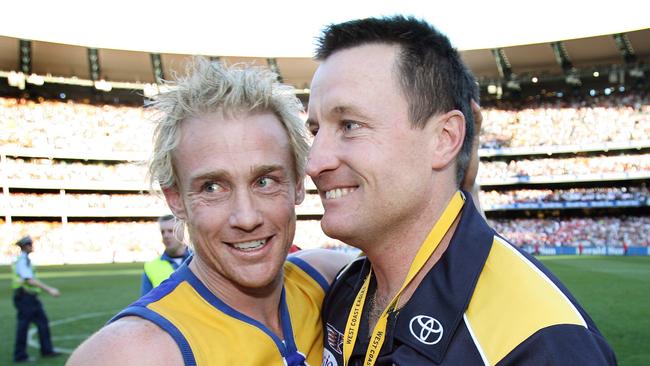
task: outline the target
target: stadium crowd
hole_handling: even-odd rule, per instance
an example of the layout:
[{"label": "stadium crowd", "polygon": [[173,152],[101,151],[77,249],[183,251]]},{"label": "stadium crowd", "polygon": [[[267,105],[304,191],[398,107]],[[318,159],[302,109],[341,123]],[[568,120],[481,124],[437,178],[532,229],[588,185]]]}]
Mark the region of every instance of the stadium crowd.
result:
[{"label": "stadium crowd", "polygon": [[625,245],[630,246],[650,246],[650,217],[644,216],[603,217],[562,218],[510,219],[489,220],[495,229],[514,244],[520,246],[529,246],[533,245],[546,246],[609,246],[620,247]]},{"label": "stadium crowd", "polygon": [[481,202],[484,207],[491,207],[519,203],[540,203],[563,202],[626,201],[650,202],[650,193],[645,185],[640,187],[609,187],[587,188],[553,189],[522,189],[502,191],[494,190],[482,191],[480,196]]},{"label": "stadium crowd", "polygon": [[[38,241],[38,251],[34,253],[34,260],[41,264],[123,262],[146,261],[160,253],[158,225],[156,221],[140,220],[142,221],[113,221],[67,222],[29,221],[15,222],[11,225],[6,225],[0,220],[0,264],[7,264],[17,253],[18,249],[12,239],[21,237],[28,233]],[[322,231],[318,220],[298,220],[294,243],[303,249],[308,248],[344,246],[338,241],[327,237]]]},{"label": "stadium crowd", "polygon": [[[553,102],[533,101],[520,106],[507,102],[500,102],[498,106],[483,108],[485,120],[490,122],[484,124],[482,130],[481,147],[495,149],[508,147],[563,146],[598,144],[611,142],[647,141],[650,137],[650,100],[647,92],[628,92],[622,93],[615,92],[608,96],[601,96],[593,98],[567,100],[559,99]],[[539,131],[553,131],[553,133],[539,133]]]},{"label": "stadium crowd", "polygon": [[64,102],[39,99],[35,101],[25,99],[7,98],[0,97],[0,140],[6,147],[21,147],[47,150],[56,149],[72,149],[88,152],[96,151],[105,152],[117,151],[134,152],[150,151],[152,128],[149,119],[150,112],[143,108],[114,105],[94,105],[86,103],[70,101]]},{"label": "stadium crowd", "polygon": [[155,221],[142,221],[125,222],[115,221],[68,222],[64,224],[60,222],[34,221],[14,222],[10,226],[0,222],[0,263],[6,264],[18,253],[12,239],[24,236],[28,234],[38,242],[38,250],[33,255],[33,260],[41,264],[121,262],[144,261],[156,256],[160,248],[158,226]]},{"label": "stadium crowd", "polygon": [[531,159],[511,160],[507,162],[502,161],[480,162],[479,175],[479,182],[486,179],[500,179],[509,178],[532,177],[579,176],[594,174],[619,174],[645,172],[650,173],[650,154],[640,154],[638,155],[601,156],[587,157],[557,158]]},{"label": "stadium crowd", "polygon": [[88,194],[66,193],[65,195],[55,194],[12,193],[9,197],[7,207],[14,209],[32,209],[41,212],[55,212],[64,204],[67,212],[73,212],[76,210],[96,210],[100,212],[107,210],[153,209],[158,210],[163,213],[168,211],[167,206],[163,200],[155,195],[143,194],[102,194],[92,193]]},{"label": "stadium crowd", "polygon": [[[15,99],[0,97],[0,141],[2,147],[30,148],[45,157],[54,149],[71,152],[72,160],[5,156],[2,175],[10,181],[54,181],[75,183],[100,182],[118,189],[119,183],[141,183],[145,189],[146,169],[142,162],[121,162],[82,161],[89,152],[147,153],[151,145],[150,113],[146,108],[114,105],[95,105],[84,102]],[[557,99],[553,102],[530,102],[523,105],[511,105],[504,101],[495,107],[484,107],[484,121],[481,140],[483,148],[589,145],[609,142],[650,141],[650,102],[647,92],[627,92],[580,100]],[[15,251],[12,240],[26,234],[38,237],[39,249],[33,257],[41,263],[72,263],[146,260],[157,254],[159,246],[156,222],[146,220],[126,222],[120,220],[74,222],[17,221],[12,225],[0,225],[0,263],[7,263]],[[557,246],[650,245],[650,217],[586,217],[567,220],[539,219],[496,220],[492,222],[506,236],[519,245]],[[639,172],[650,173],[650,154],[641,152],[634,155],[602,156],[481,161],[478,179],[480,183],[510,178],[569,176]],[[63,204],[67,211],[83,210],[111,211],[146,210],[168,212],[160,197],[135,192],[120,194],[99,192],[54,194],[50,193],[12,193],[4,196],[3,207],[16,210],[53,211],[58,218]],[[648,202],[650,196],[646,186],[636,187],[550,189],[518,189],[481,192],[481,201],[486,208],[517,203],[635,200]],[[317,219],[308,216],[322,214],[320,198],[312,191],[297,210],[298,215],[308,215],[298,220],[295,243],[303,248],[322,247],[348,250],[352,248],[324,235]]]},{"label": "stadium crowd", "polygon": [[[558,99],[553,102],[535,101],[515,105],[509,102],[499,102],[498,106],[482,108],[487,122],[482,129],[481,147],[495,149],[508,147],[564,146],[598,144],[613,142],[648,141],[650,134],[650,100],[647,92],[627,91],[593,98]],[[83,102],[67,101],[32,100],[0,97],[0,140],[6,146],[45,149],[69,149],[73,146],[80,151],[102,151],[145,152],[149,150],[151,139],[151,112],[144,108],[139,107],[112,105],[95,105]],[[553,131],[552,135],[538,131]]]},{"label": "stadium crowd", "polygon": [[[64,224],[57,222],[35,221],[37,222],[15,222],[16,225],[0,225],[1,238],[17,238],[27,232],[39,240],[39,251],[33,254],[40,263],[65,263],[120,262],[143,261],[155,256],[159,251],[156,221],[139,221],[125,222],[115,221],[69,222]],[[622,217],[547,218],[537,219],[498,219],[489,221],[498,231],[517,245],[562,246],[627,246],[650,246],[650,216],[627,216]],[[302,248],[318,247],[351,250],[347,245],[326,236],[322,231],[318,220],[298,220],[296,234],[294,242]],[[6,263],[17,251],[11,240],[3,240],[0,249],[0,263]]]},{"label": "stadium crowd", "polygon": [[6,177],[11,180],[39,180],[58,181],[81,182],[95,181],[108,182],[145,182],[146,172],[146,167],[141,163],[124,163],[108,164],[101,162],[86,163],[40,158],[31,159],[19,158],[12,159],[8,158],[6,162]]},{"label": "stadium crowd", "polygon": [[[159,195],[145,193],[139,194],[73,193],[66,192],[65,195],[48,193],[19,193],[13,192],[6,200],[2,208],[21,210],[28,210],[40,216],[45,216],[49,214],[56,217],[65,212],[69,216],[76,216],[72,213],[79,212],[90,214],[91,210],[97,216],[111,215],[124,216],[129,212],[135,212],[134,216],[143,216],[136,210],[146,210],[149,214],[144,216],[158,216],[168,213],[169,209],[167,205]],[[320,199],[317,194],[307,193],[303,202],[297,209],[297,214],[312,215],[323,214],[323,207]],[[61,211],[61,207],[65,207],[65,211]],[[1,215],[8,212],[0,212]]]},{"label": "stadium crowd", "polygon": [[[564,158],[524,159],[520,160],[480,162],[479,174],[478,179],[480,183],[491,180],[509,178],[534,177],[581,176],[596,174],[650,173],[650,154],[633,155],[582,157]],[[18,158],[6,160],[6,175],[9,180],[48,180],[76,182],[80,181],[117,182],[145,182],[146,170],[142,163],[124,163],[108,164],[101,162],[92,163],[70,162],[63,160],[53,160],[42,158],[31,159]]]}]

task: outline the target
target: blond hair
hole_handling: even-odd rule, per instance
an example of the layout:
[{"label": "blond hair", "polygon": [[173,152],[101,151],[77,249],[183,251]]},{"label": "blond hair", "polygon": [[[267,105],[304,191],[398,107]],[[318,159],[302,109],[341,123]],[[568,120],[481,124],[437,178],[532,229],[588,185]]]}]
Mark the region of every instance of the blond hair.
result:
[{"label": "blond hair", "polygon": [[302,104],[296,96],[292,87],[279,83],[276,74],[267,69],[247,64],[226,65],[220,62],[212,62],[202,57],[196,57],[187,69],[186,76],[178,78],[175,82],[166,82],[166,91],[156,96],[149,106],[160,112],[156,118],[153,139],[153,152],[149,165],[149,175],[151,184],[158,182],[162,188],[176,186],[178,179],[172,161],[172,155],[180,140],[180,127],[184,120],[220,111],[225,115],[238,115],[263,112],[272,112],[284,126],[288,136],[294,165],[293,169],[296,178],[303,178],[308,150],[305,125],[299,115],[303,109]]}]

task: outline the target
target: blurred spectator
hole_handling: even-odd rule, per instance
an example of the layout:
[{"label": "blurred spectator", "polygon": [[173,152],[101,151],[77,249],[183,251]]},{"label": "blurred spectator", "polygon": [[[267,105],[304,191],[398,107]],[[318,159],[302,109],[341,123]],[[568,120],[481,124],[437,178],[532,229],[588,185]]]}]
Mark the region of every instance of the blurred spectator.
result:
[{"label": "blurred spectator", "polygon": [[545,178],[563,176],[586,177],[591,174],[599,174],[614,175],[620,178],[625,178],[624,174],[641,172],[650,173],[650,154],[641,154],[639,155],[601,156],[587,157],[555,158],[511,160],[507,163],[502,161],[484,162],[479,162],[479,183],[483,184],[487,181],[496,179],[528,177],[535,178]]},{"label": "blurred spectator", "polygon": [[494,207],[511,205],[519,203],[547,203],[570,202],[620,201],[632,201],[646,203],[650,198],[650,194],[647,187],[644,185],[640,187],[611,187],[589,188],[551,189],[522,189],[502,191],[497,190],[485,191],[481,191],[480,196],[481,204],[484,209],[489,209]]},{"label": "blurred spectator", "polygon": [[[596,145],[608,142],[650,141],[650,100],[647,92],[629,92],[622,94],[616,94],[583,100],[578,99],[569,101],[559,99],[553,102],[543,102],[535,101],[517,105],[507,102],[500,102],[498,107],[483,107],[484,119],[490,123],[483,123],[481,135],[481,148],[555,146]],[[553,133],[539,133],[542,131],[553,131]]]},{"label": "blurred spectator", "polygon": [[144,270],[141,281],[141,295],[142,297],[169,277],[191,254],[191,252],[184,242],[184,234],[182,224],[172,215],[165,215],[158,218],[158,223],[163,243],[165,248],[163,254],[156,258],[145,263]]},{"label": "blurred spectator", "polygon": [[6,162],[6,175],[9,180],[32,180],[65,181],[79,183],[95,181],[104,182],[146,182],[146,167],[141,163],[122,163],[108,164],[101,162],[70,162],[63,160],[54,160],[42,158],[32,159],[26,159],[20,158],[12,159],[8,158]]},{"label": "blurred spectator", "polygon": [[606,246],[622,247],[624,242],[632,246],[650,246],[650,217],[644,216],[625,216],[619,217],[552,218],[536,219],[507,219],[489,220],[495,229],[504,236],[510,239],[513,244],[520,246],[533,246],[537,244],[543,246]]},{"label": "blurred spectator", "polygon": [[150,112],[142,108],[114,105],[94,105],[72,101],[64,102],[44,100],[34,101],[24,99],[0,98],[0,140],[5,147],[20,147],[44,149],[74,149],[80,152],[110,152],[115,151],[138,152],[150,151],[152,131],[152,126],[149,120]]}]

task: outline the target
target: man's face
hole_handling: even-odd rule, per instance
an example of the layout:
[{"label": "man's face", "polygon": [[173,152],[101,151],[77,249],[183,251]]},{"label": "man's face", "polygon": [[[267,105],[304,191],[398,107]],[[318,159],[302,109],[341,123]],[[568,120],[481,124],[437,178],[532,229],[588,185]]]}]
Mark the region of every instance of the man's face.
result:
[{"label": "man's face", "polygon": [[165,252],[169,255],[174,257],[183,255],[185,251],[185,246],[182,241],[183,237],[183,233],[180,229],[177,236],[174,232],[176,221],[174,220],[168,220],[159,222],[160,231],[163,243],[165,246]]},{"label": "man's face", "polygon": [[300,203],[304,195],[303,187],[294,173],[288,137],[280,121],[271,113],[256,114],[239,117],[225,117],[220,112],[184,121],[181,132],[181,141],[173,156],[173,163],[178,177],[178,187],[166,191],[165,195],[176,216],[185,220],[193,243],[197,259],[209,267],[216,280],[242,288],[261,288],[277,281],[295,232],[295,205]]},{"label": "man's face", "polygon": [[398,85],[395,64],[397,47],[385,45],[365,45],[335,52],[319,66],[311,84],[308,127],[315,135],[306,170],[318,188],[325,210],[321,225],[327,235],[363,248],[363,241],[370,242],[376,237],[383,237],[386,232],[405,230],[422,214],[422,210],[431,195],[431,183],[432,171],[430,162],[431,142],[429,125],[423,129],[411,128],[408,116],[408,103]]}]

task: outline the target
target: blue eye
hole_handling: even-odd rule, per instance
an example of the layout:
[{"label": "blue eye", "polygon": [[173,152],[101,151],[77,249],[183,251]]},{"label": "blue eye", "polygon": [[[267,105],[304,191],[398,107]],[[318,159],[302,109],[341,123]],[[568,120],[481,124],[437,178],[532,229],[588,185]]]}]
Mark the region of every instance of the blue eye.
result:
[{"label": "blue eye", "polygon": [[269,185],[270,183],[270,179],[267,177],[265,177],[258,180],[258,185],[261,187],[265,187]]},{"label": "blue eye", "polygon": [[210,182],[205,184],[204,183],[203,190],[209,193],[212,193],[217,192],[221,190],[221,186],[217,183]]},{"label": "blue eye", "polygon": [[361,127],[359,123],[352,121],[343,121],[343,127],[346,132],[354,130],[360,127]]}]

